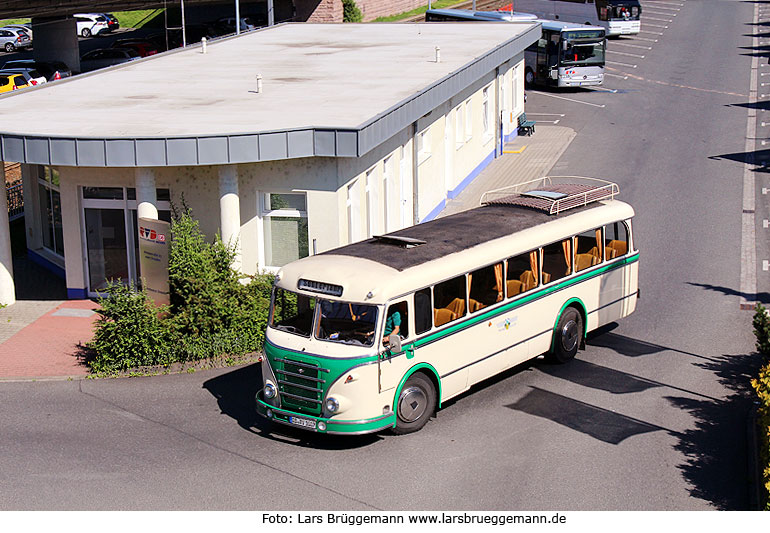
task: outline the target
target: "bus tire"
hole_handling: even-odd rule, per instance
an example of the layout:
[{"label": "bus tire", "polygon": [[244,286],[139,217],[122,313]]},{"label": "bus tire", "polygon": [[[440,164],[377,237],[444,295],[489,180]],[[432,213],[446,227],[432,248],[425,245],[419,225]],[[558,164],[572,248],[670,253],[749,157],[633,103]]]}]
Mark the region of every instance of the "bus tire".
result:
[{"label": "bus tire", "polygon": [[564,311],[559,319],[554,335],[552,350],[548,353],[546,357],[550,362],[563,364],[568,362],[574,358],[579,348],[583,334],[583,321],[581,313],[573,307],[568,307]]},{"label": "bus tire", "polygon": [[396,404],[396,424],[392,431],[396,434],[406,434],[418,431],[427,423],[429,418],[434,413],[437,401],[435,387],[431,379],[421,372],[416,372],[410,376],[404,384]]},{"label": "bus tire", "polygon": [[525,71],[525,83],[528,85],[532,85],[534,82],[534,73],[532,69],[530,68],[526,68]]},{"label": "bus tire", "polygon": [[87,28],[84,28],[81,32],[81,36],[84,38],[89,38],[91,35],[91,30]]}]

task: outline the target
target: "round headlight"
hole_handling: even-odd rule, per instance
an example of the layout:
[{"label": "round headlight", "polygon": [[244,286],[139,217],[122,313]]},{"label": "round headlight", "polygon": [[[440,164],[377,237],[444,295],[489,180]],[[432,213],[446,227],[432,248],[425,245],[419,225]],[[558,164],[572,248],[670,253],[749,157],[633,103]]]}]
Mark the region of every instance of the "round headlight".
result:
[{"label": "round headlight", "polygon": [[277,396],[277,391],[275,385],[271,383],[267,383],[264,387],[263,392],[264,396],[266,399],[270,399],[275,398],[276,394]]},{"label": "round headlight", "polygon": [[331,397],[326,400],[326,408],[328,411],[332,413],[336,413],[339,409],[339,403],[335,398]]},{"label": "round headlight", "polygon": [[266,415],[268,418],[272,418],[273,414],[272,410],[271,409],[267,409],[266,411]]},{"label": "round headlight", "polygon": [[318,429],[321,431],[325,431],[326,429],[326,424],[323,422],[319,422],[318,425]]}]

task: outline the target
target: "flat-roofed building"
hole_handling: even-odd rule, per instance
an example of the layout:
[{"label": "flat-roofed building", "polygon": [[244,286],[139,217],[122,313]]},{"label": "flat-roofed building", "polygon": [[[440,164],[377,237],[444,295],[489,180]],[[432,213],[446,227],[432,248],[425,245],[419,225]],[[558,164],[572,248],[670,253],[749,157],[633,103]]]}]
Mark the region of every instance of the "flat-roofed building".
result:
[{"label": "flat-roofed building", "polygon": [[[170,203],[185,198],[204,233],[238,244],[237,267],[248,274],[274,269],[294,259],[433,218],[500,152],[504,140],[515,135],[524,100],[523,50],[540,36],[538,24],[286,24],[207,44],[205,51],[198,45],[0,97],[0,160],[22,163],[27,241],[30,256],[65,275],[70,297],[92,296],[111,278],[138,280],[137,217],[169,219]],[[9,261],[0,253],[5,275],[0,277],[0,301],[14,294]],[[8,241],[8,222],[0,219],[0,243]]]}]

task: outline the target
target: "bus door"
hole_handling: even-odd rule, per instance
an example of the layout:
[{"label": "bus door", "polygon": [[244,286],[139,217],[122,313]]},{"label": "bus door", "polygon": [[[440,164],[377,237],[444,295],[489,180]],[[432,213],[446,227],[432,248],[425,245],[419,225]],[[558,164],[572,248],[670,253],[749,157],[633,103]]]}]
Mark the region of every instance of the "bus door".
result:
[{"label": "bus door", "polygon": [[[384,326],[382,330],[382,337],[379,341],[380,348],[378,357],[379,375],[379,392],[394,389],[399,383],[404,373],[412,364],[414,357],[415,350],[410,323],[411,319],[410,302],[406,299],[390,302],[386,309]],[[398,335],[401,340],[401,347],[390,345],[389,340],[390,335]]]},{"label": "bus door", "polygon": [[561,33],[544,30],[541,41],[545,41],[542,46],[538,46],[538,77],[542,83],[549,85],[558,83],[558,67],[560,50],[559,49]]}]

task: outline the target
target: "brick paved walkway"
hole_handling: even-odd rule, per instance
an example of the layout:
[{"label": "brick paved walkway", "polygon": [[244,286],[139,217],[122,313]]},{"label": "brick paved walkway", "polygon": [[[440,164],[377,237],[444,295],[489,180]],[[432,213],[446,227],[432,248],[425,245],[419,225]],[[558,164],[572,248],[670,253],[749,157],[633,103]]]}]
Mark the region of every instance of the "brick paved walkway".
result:
[{"label": "brick paved walkway", "polygon": [[81,377],[88,374],[88,369],[77,358],[79,344],[84,343],[91,339],[93,323],[98,316],[94,311],[98,306],[91,300],[49,301],[34,301],[22,300],[0,311],[0,379],[62,377]]}]

